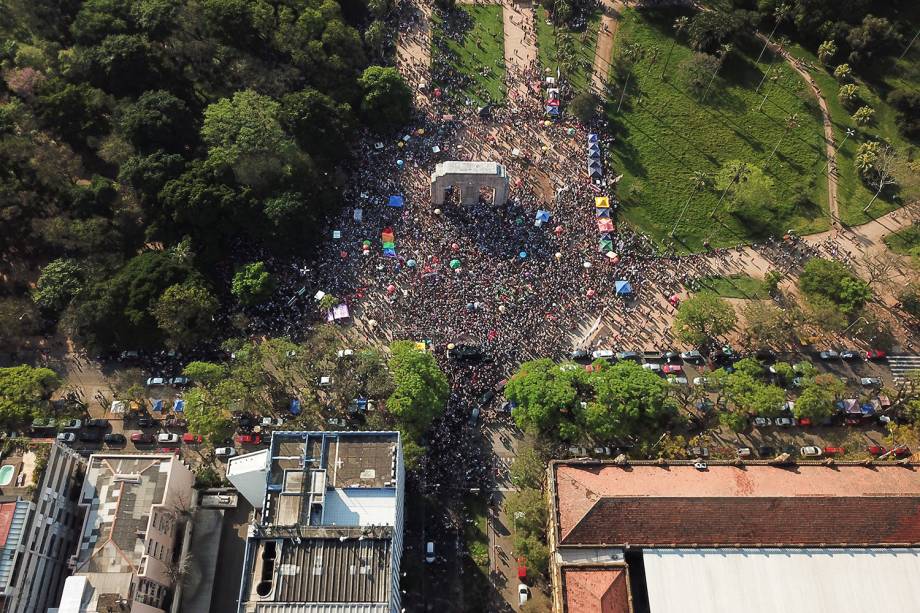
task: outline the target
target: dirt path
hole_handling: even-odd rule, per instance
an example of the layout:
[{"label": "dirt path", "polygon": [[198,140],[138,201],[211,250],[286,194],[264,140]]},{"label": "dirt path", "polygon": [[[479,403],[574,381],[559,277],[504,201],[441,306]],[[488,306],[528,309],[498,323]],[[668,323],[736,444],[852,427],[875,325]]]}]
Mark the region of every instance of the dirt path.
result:
[{"label": "dirt path", "polygon": [[[832,122],[827,102],[810,72],[794,57],[778,44],[770,41],[769,46],[774,53],[780,55],[807,83],[818,103],[822,116],[826,156],[827,160],[826,170],[828,187],[828,205],[833,227],[838,229],[843,227],[840,221],[837,193],[836,148]],[[761,41],[767,42],[767,38],[761,34],[757,34]]]},{"label": "dirt path", "polygon": [[428,102],[427,94],[431,71],[431,7],[424,2],[415,2],[408,10],[408,17],[402,20],[397,41],[396,60],[397,67],[403,76],[416,92],[416,103],[425,106]]},{"label": "dirt path", "polygon": [[592,89],[599,95],[603,95],[609,76],[611,65],[613,48],[619,24],[619,18],[625,6],[621,0],[602,0],[603,13],[599,27],[592,73]]},{"label": "dirt path", "polygon": [[534,12],[531,2],[518,3],[511,1],[503,1],[504,56],[509,95],[509,99],[513,104],[517,101],[522,100],[527,94],[527,83],[523,73],[537,60],[537,46],[534,22]]}]

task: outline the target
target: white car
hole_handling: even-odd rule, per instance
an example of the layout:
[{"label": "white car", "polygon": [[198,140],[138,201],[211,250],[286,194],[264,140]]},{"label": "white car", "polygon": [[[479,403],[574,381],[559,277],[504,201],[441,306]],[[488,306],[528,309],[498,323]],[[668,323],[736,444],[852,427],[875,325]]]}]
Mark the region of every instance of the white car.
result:
[{"label": "white car", "polygon": [[165,378],[161,377],[151,377],[147,379],[146,384],[148,387],[155,386],[163,386],[166,382]]},{"label": "white car", "polygon": [[83,424],[82,420],[78,419],[71,419],[62,426],[65,431],[75,431],[80,430]]},{"label": "white car", "polygon": [[279,427],[283,425],[283,420],[279,418],[273,417],[262,417],[261,421],[260,423],[262,427]]},{"label": "white car", "polygon": [[615,352],[610,349],[600,349],[592,352],[591,356],[593,360],[601,359],[612,360],[615,356]]},{"label": "white car", "polygon": [[235,456],[238,453],[234,447],[220,447],[215,449],[215,457],[228,458]]},{"label": "white car", "polygon": [[819,357],[823,360],[835,360],[840,358],[840,354],[836,351],[832,350],[826,350],[828,351],[823,351],[819,353]]},{"label": "white car", "polygon": [[519,601],[520,605],[524,605],[527,601],[529,597],[529,589],[527,585],[522,583],[518,585],[518,589]]},{"label": "white car", "polygon": [[860,384],[864,387],[877,387],[881,385],[881,382],[879,378],[871,377],[864,377],[860,379]]},{"label": "white car", "polygon": [[689,383],[688,379],[683,376],[674,376],[672,375],[667,377],[668,382],[673,385],[688,385]]},{"label": "white car", "polygon": [[174,433],[159,433],[157,436],[157,443],[164,444],[178,444],[180,440],[179,435]]},{"label": "white car", "polygon": [[823,453],[820,447],[814,446],[805,446],[800,448],[800,454],[805,457],[820,457]]},{"label": "white car", "polygon": [[661,372],[662,368],[661,364],[653,363],[644,363],[641,368],[648,370],[652,372]]},{"label": "white car", "polygon": [[76,439],[76,434],[72,432],[64,432],[57,434],[56,439],[58,442],[65,443],[73,443]]},{"label": "white car", "polygon": [[754,426],[760,427],[772,425],[773,422],[771,418],[765,417],[755,417],[753,421]]},{"label": "white car", "polygon": [[353,356],[355,352],[354,351],[353,349],[342,349],[337,352],[337,357],[340,358],[348,357]]},{"label": "white car", "polygon": [[781,427],[791,427],[796,425],[795,419],[791,417],[779,417],[775,419],[775,425]]},{"label": "white car", "polygon": [[433,542],[430,541],[426,543],[426,552],[425,559],[426,563],[432,563],[436,560],[435,551],[435,547]]},{"label": "white car", "polygon": [[702,360],[703,358],[702,354],[696,350],[693,350],[680,353],[680,357],[684,360],[693,362]]},{"label": "white car", "polygon": [[696,385],[700,386],[704,386],[708,384],[709,380],[707,377],[702,377],[698,376],[693,379],[693,384]]}]

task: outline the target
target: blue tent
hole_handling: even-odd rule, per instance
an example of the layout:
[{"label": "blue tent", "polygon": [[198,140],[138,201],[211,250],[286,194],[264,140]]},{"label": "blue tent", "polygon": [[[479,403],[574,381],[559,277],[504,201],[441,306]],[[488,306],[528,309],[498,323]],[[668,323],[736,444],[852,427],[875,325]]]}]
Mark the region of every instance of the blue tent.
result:
[{"label": "blue tent", "polygon": [[595,212],[596,218],[610,218],[610,209],[595,208]]},{"label": "blue tent", "polygon": [[292,415],[296,416],[301,413],[301,407],[299,399],[291,399],[289,410]]},{"label": "blue tent", "polygon": [[551,212],[541,209],[536,212],[535,221],[540,221],[538,222],[544,223],[549,221],[551,217]]},{"label": "blue tent", "polygon": [[594,133],[589,133],[587,139],[588,143],[597,143],[598,141],[598,135]]},{"label": "blue tent", "polygon": [[393,195],[389,197],[388,206],[398,208],[402,208],[404,204],[404,200],[403,196],[399,195]]},{"label": "blue tent", "polygon": [[546,114],[554,117],[559,116],[560,112],[560,110],[558,106],[546,106]]},{"label": "blue tent", "polygon": [[159,399],[155,399],[153,402],[153,411],[156,412],[162,412],[164,404],[163,400]]},{"label": "blue tent", "polygon": [[184,412],[185,400],[181,399],[177,399],[174,406],[174,411],[177,412]]},{"label": "blue tent", "polygon": [[627,295],[633,292],[631,285],[627,281],[623,280],[619,280],[615,282],[615,293],[618,295]]}]

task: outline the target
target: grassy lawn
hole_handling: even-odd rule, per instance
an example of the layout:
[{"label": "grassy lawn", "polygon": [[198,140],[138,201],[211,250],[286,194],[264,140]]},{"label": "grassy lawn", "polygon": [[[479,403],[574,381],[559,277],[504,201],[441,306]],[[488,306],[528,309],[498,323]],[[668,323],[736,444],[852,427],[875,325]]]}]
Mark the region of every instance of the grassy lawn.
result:
[{"label": "grassy lawn", "polygon": [[480,497],[467,497],[464,502],[468,512],[468,519],[473,520],[466,523],[464,537],[471,558],[478,568],[487,576],[489,572],[489,548],[488,525],[488,508],[486,502]]},{"label": "grassy lawn", "polygon": [[[840,101],[837,94],[841,84],[820,63],[815,55],[799,45],[791,45],[787,48],[794,55],[815,67],[811,71],[828,104],[832,119],[837,145],[844,144],[838,153],[838,204],[842,221],[847,225],[859,225],[893,210],[902,204],[920,197],[920,173],[909,170],[908,163],[916,146],[908,142],[899,134],[895,121],[896,111],[887,104],[877,90],[865,82],[857,80],[862,103],[874,108],[876,112],[873,124],[863,127],[858,127]],[[879,197],[866,214],[863,209],[873,197],[875,191],[865,186],[853,164],[859,144],[868,140],[882,140],[888,141],[900,152],[899,162],[895,175],[901,188],[898,200],[890,198]],[[905,86],[915,89],[920,83],[920,68],[920,50],[914,48],[897,66],[892,72],[895,76],[881,83],[881,87]],[[847,128],[856,130],[856,135],[843,142]],[[839,62],[832,60],[830,70]]]},{"label": "grassy lawn", "polygon": [[[614,52],[615,66],[627,45],[638,43],[644,51],[632,73],[622,113],[616,113],[618,96],[612,97],[607,109],[615,142],[611,150],[612,172],[625,174],[618,188],[626,219],[658,241],[666,238],[691,194],[690,174],[699,170],[711,177],[729,160],[760,164],[774,183],[772,192],[783,210],[761,234],[781,234],[790,228],[803,235],[828,229],[826,182],[820,172],[825,161],[819,109],[803,80],[782,61],[771,63],[775,78],[769,79],[759,93],[754,92],[764,73],[752,63],[760,50],[734,50],[719,74],[725,85],[712,88],[704,105],[688,92],[684,67],[694,53],[679,40],[674,47],[664,81],[660,76],[673,38],[673,14],[659,22],[628,8],[623,14]],[[678,251],[697,251],[707,239],[714,246],[733,245],[755,239],[758,233],[719,204],[720,191],[710,187],[697,191],[684,212],[676,235]],[[799,126],[787,135],[784,119],[796,113]],[[792,204],[800,193],[806,201]],[[780,145],[772,158],[768,159],[778,141]],[[765,92],[768,98],[759,111]]]},{"label": "grassy lawn", "polygon": [[896,253],[904,255],[910,255],[911,250],[920,246],[920,225],[915,224],[900,231],[889,235],[884,238],[885,243],[889,249]]},{"label": "grassy lawn", "polygon": [[705,277],[697,281],[696,286],[697,290],[709,291],[723,298],[756,299],[764,299],[769,298],[769,293],[762,280],[743,274]]},{"label": "grassy lawn", "polygon": [[557,68],[561,68],[559,60],[560,54],[574,58],[574,69],[567,74],[565,74],[575,91],[582,91],[590,85],[601,14],[599,10],[592,14],[585,27],[579,31],[574,31],[564,27],[553,27],[552,23],[547,24],[548,14],[544,7],[537,5],[535,15],[539,64],[549,70],[548,75],[555,76]]},{"label": "grassy lawn", "polygon": [[501,5],[460,5],[446,18],[436,13],[433,15],[432,56],[432,82],[443,89],[446,98],[463,103],[500,103],[506,98],[504,56],[504,37],[502,11]]}]

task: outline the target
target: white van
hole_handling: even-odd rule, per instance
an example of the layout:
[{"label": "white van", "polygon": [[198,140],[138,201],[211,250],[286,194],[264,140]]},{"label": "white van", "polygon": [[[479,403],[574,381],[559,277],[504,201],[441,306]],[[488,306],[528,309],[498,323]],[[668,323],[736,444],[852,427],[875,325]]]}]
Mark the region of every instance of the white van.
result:
[{"label": "white van", "polygon": [[429,541],[426,545],[426,554],[425,559],[426,563],[433,563],[435,560],[435,550],[433,542]]}]

